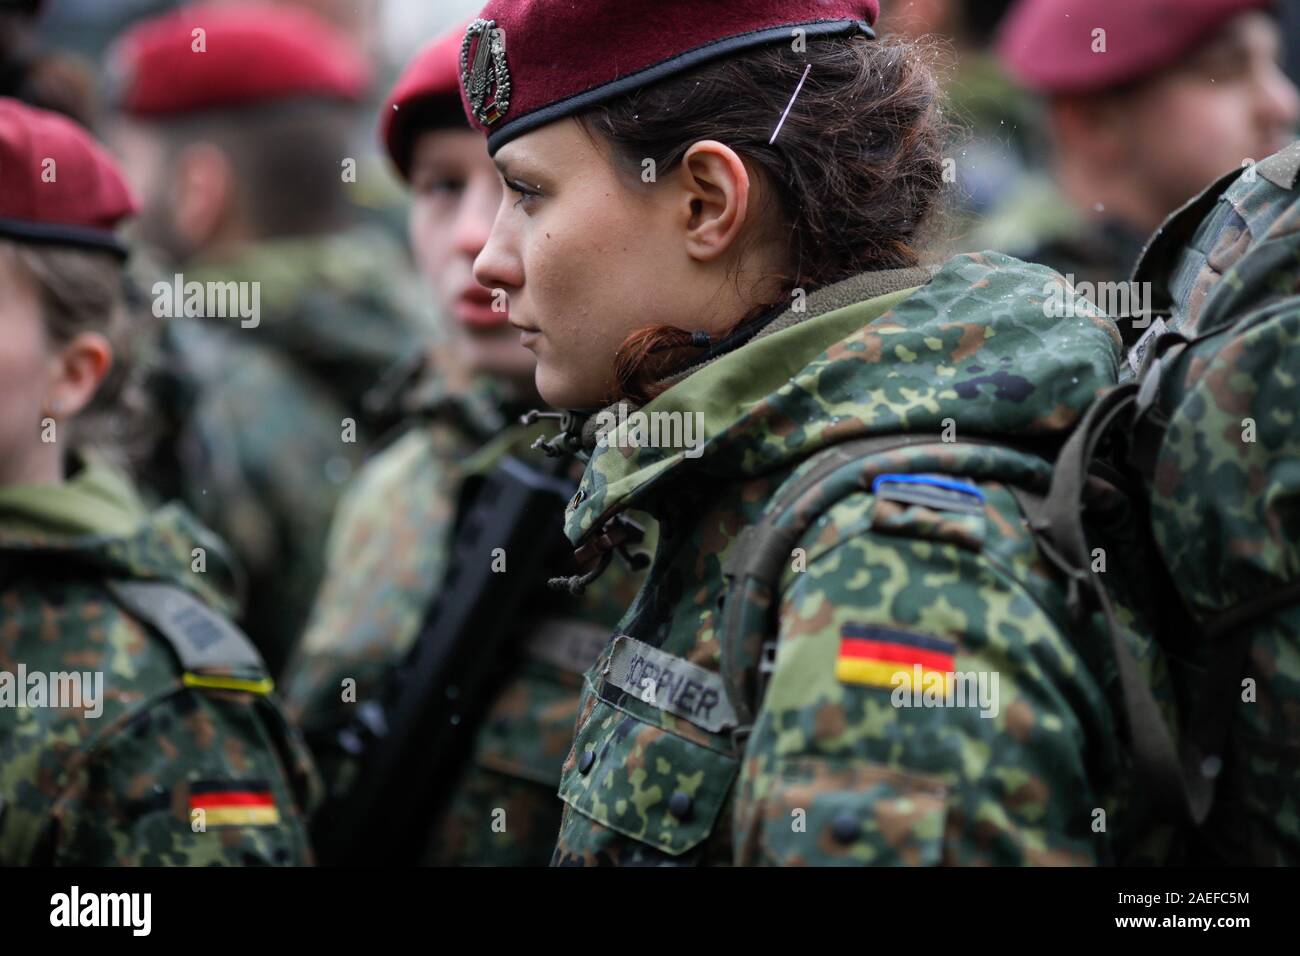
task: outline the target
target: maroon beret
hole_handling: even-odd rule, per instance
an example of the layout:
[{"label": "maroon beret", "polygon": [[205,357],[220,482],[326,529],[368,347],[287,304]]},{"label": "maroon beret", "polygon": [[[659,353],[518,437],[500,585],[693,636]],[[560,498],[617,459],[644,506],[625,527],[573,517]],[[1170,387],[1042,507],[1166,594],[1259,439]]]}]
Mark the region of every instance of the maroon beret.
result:
[{"label": "maroon beret", "polygon": [[434,128],[453,126],[467,128],[460,98],[460,49],[467,24],[462,24],[426,45],[405,69],[386,99],[380,122],[380,135],[394,164],[404,178],[408,178],[414,139],[419,132]]},{"label": "maroon beret", "polygon": [[314,14],[298,7],[257,3],[227,5],[204,4],[184,7],[168,14],[141,22],[123,37],[113,55],[118,104],[124,112],[139,116],[159,116],[248,104],[296,96],[316,96],[354,101],[363,97],[370,75],[363,57],[345,36]]},{"label": "maroon beret", "polygon": [[0,97],[0,235],[28,242],[50,243],[109,250],[125,257],[126,249],[113,232],[119,221],[135,212],[137,206],[113,161],[85,129],[67,117]]},{"label": "maroon beret", "polygon": [[876,0],[649,0],[490,0],[465,34],[461,52],[462,95],[470,123],[487,134],[491,154],[517,136],[705,63],[758,46],[792,41],[793,30],[802,28],[806,37],[863,33],[870,36],[880,8]]},{"label": "maroon beret", "polygon": [[[1135,81],[1164,69],[1207,41],[1223,23],[1242,11],[1272,8],[1272,0],[1019,0],[1006,17],[997,42],[998,54],[1007,70],[1024,86],[1041,93],[1089,93]],[[1105,50],[1093,51],[1100,38],[1094,31],[1104,29]]]}]

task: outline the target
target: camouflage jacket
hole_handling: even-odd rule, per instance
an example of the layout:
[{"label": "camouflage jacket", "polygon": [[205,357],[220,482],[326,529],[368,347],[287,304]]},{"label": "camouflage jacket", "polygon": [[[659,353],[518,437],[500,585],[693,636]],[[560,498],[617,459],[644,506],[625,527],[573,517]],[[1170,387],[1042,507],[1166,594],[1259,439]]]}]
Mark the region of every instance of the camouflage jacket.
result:
[{"label": "camouflage jacket", "polygon": [[[320,729],[340,726],[360,703],[377,698],[394,666],[405,657],[444,576],[449,546],[468,485],[507,453],[526,458],[540,454],[528,449],[540,429],[507,425],[506,404],[490,382],[452,384],[441,376],[429,378],[418,392],[413,427],[364,466],[342,501],[331,534],[327,572],[307,630],[286,676],[291,713],[313,740]],[[581,674],[594,659],[612,626],[636,593],[631,574],[615,570],[604,577],[577,603],[548,594],[538,598],[519,636],[528,648],[516,672],[507,679],[478,731],[471,763],[449,788],[449,806],[440,820],[433,821],[426,862],[439,865],[546,865],[561,816],[556,795],[560,765],[572,737]],[[316,754],[331,792],[345,791],[358,767],[337,752]],[[493,810],[505,809],[505,831],[494,829]],[[355,681],[355,693],[344,694],[347,679]]]},{"label": "camouflage jacket", "polygon": [[232,579],[219,542],[178,506],[147,515],[123,477],[89,464],[63,486],[0,488],[0,864],[118,865],[305,864],[312,862],[304,820],[320,794],[309,756],[268,693],[270,684],[248,640],[224,622]]},{"label": "camouflage jacket", "polygon": [[370,421],[362,398],[393,364],[422,349],[424,334],[404,293],[403,253],[380,235],[345,233],[325,238],[268,242],[246,248],[236,258],[196,265],[183,271],[184,282],[257,284],[260,314],[254,318],[168,318],[152,387],[165,420],[160,441],[143,481],[159,500],[179,499],[229,544],[249,583],[242,623],[277,675],[304,625],[319,581],[329,522],[343,486],[360,463],[379,423]]},{"label": "camouflage jacket", "polygon": [[[1078,318],[1047,320],[1043,300],[1063,279],[1045,268],[986,253],[954,257],[935,273],[865,274],[808,295],[806,313],[787,312],[751,341],[688,375],[640,411],[702,416],[703,449],[629,447],[619,430],[602,436],[566,518],[571,541],[586,542],[613,515],[634,506],[659,521],[660,541],[645,585],[585,681],[576,739],[564,765],[560,794],[566,805],[555,864],[1082,864],[1110,861],[1145,824],[1143,807],[1124,793],[1124,758],[1116,738],[1114,671],[1092,649],[1106,646],[1100,631],[1072,635],[1061,581],[1045,562],[1009,488],[1045,486],[1051,462],[1028,452],[963,442],[963,438],[1060,439],[1099,390],[1115,382],[1121,345],[1114,324],[1078,301]],[[725,572],[741,533],[813,453],[853,437],[898,432],[934,432],[934,444],[890,454],[889,472],[957,476],[985,502],[975,513],[901,505],[862,488],[838,501],[785,559],[774,670],[746,741],[725,691],[750,675],[727,673],[718,639]],[[986,705],[926,707],[891,683],[900,665],[986,680]],[[1134,651],[1154,675],[1153,647],[1133,636]]]},{"label": "camouflage jacket", "polygon": [[[1164,366],[1150,416],[1162,426],[1148,463],[1152,532],[1175,588],[1200,629],[1194,642],[1187,633],[1176,634],[1189,665],[1189,683],[1205,696],[1193,702],[1195,713],[1215,714],[1214,723],[1230,729],[1212,815],[1201,834],[1216,860],[1293,865],[1300,861],[1300,683],[1300,514],[1295,506],[1300,488],[1300,432],[1295,413],[1300,401],[1300,149],[1300,142],[1253,167],[1225,178],[1170,219],[1153,238],[1134,277],[1152,284],[1158,318],[1134,356],[1154,347]],[[1199,667],[1227,676],[1222,687],[1192,682]]]}]

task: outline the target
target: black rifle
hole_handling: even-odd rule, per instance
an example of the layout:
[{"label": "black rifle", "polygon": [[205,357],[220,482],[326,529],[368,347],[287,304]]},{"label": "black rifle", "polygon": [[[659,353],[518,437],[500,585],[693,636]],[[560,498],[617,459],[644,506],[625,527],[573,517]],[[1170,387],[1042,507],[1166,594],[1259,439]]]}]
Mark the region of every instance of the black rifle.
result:
[{"label": "black rifle", "polygon": [[327,865],[408,865],[420,862],[433,824],[470,753],[475,731],[498,683],[517,657],[520,640],[535,622],[522,620],[531,599],[545,591],[547,571],[572,565],[572,552],[561,530],[564,507],[577,485],[568,476],[570,458],[549,458],[535,466],[508,456],[486,477],[457,528],[444,580],[405,661],[396,669],[381,702],[359,705],[357,715],[332,741],[355,758],[359,771],[347,792],[326,804],[314,819],[313,836],[319,861]]}]

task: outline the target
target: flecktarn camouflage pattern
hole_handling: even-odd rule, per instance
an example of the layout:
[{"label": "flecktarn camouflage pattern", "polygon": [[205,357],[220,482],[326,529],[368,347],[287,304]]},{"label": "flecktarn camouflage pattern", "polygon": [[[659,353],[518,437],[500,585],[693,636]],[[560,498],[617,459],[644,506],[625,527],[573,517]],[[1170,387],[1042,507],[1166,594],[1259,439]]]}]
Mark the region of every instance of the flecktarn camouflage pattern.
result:
[{"label": "flecktarn camouflage pattern", "polygon": [[[702,452],[631,446],[615,433],[602,437],[566,519],[571,541],[584,542],[621,510],[635,506],[660,521],[660,542],[646,582],[606,651],[587,674],[576,739],[565,763],[560,793],[567,806],[553,863],[561,864],[1092,864],[1133,858],[1156,831],[1142,800],[1129,789],[1111,666],[1095,624],[1081,637],[1072,628],[1061,578],[1045,563],[1013,492],[1045,490],[1052,463],[1034,449],[1054,447],[1096,395],[1116,380],[1121,345],[1115,325],[1079,299],[1075,317],[1049,320],[1044,301],[1065,286],[1057,273],[993,253],[957,256],[934,273],[866,274],[808,295],[806,314],[786,312],[753,341],[690,374],[640,411],[704,415]],[[775,656],[765,693],[749,727],[734,688],[751,686],[762,662],[721,644],[725,574],[743,554],[742,534],[822,450],[860,437],[928,434],[934,440],[871,458],[872,482],[842,485],[827,495],[827,508],[782,560]],[[1134,629],[1126,636],[1148,679],[1159,685],[1165,672],[1156,648]]]},{"label": "flecktarn camouflage pattern", "polygon": [[428,335],[400,267],[405,253],[383,234],[355,231],[317,238],[272,240],[250,245],[220,261],[197,263],[183,273],[185,282],[232,284],[257,291],[260,313],[255,318],[175,317],[166,320],[153,388],[166,420],[157,454],[146,471],[145,486],[161,500],[179,499],[228,543],[249,582],[242,622],[274,673],[279,673],[306,621],[320,579],[330,520],[343,488],[363,460],[369,443],[386,423],[370,421],[363,398],[394,365],[424,349]]},{"label": "flecktarn camouflage pattern", "polygon": [[306,749],[269,695],[270,682],[248,640],[227,623],[232,579],[219,542],[178,506],[147,515],[125,479],[91,462],[62,486],[0,488],[0,865],[292,865],[312,862],[304,820],[320,793]]},{"label": "flecktarn camouflage pattern", "polygon": [[[327,571],[310,623],[286,673],[286,701],[312,742],[326,738],[350,719],[360,703],[378,699],[393,668],[404,659],[445,574],[452,533],[472,487],[505,454],[527,457],[540,454],[527,449],[543,430],[508,424],[510,404],[491,381],[460,382],[445,368],[418,386],[412,427],[364,466],[342,501],[332,529]],[[562,762],[571,740],[582,673],[597,656],[612,627],[637,590],[634,576],[617,568],[597,582],[578,602],[544,592],[531,605],[521,637],[521,661],[499,691],[476,734],[470,763],[448,788],[449,801],[440,818],[431,820],[426,862],[437,865],[546,865],[554,845],[561,805],[555,795]],[[346,791],[359,767],[341,750],[314,745],[326,784],[336,792]]]},{"label": "flecktarn camouflage pattern", "polygon": [[1187,736],[1198,748],[1190,771],[1216,779],[1213,809],[1199,836],[1210,861],[1294,865],[1300,862],[1300,505],[1300,182],[1299,143],[1217,184],[1169,219],[1145,253],[1134,278],[1154,284],[1155,322],[1134,351],[1134,364],[1145,358],[1133,436],[1136,463],[1149,488],[1152,534],[1179,600],[1190,611],[1193,625],[1174,635],[1185,665],[1175,670],[1179,692],[1195,701]]}]

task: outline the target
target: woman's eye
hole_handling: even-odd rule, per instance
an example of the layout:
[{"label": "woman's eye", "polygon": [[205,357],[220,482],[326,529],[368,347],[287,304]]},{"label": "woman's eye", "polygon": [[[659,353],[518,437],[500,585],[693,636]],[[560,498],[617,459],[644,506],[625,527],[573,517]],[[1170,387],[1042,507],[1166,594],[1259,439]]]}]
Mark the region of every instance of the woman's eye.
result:
[{"label": "woman's eye", "polygon": [[513,204],[514,208],[518,208],[529,200],[537,198],[539,194],[536,190],[519,181],[506,179],[504,182],[506,189],[511,193],[519,197]]},{"label": "woman's eye", "polygon": [[464,192],[466,185],[464,180],[451,177],[430,177],[416,182],[414,190],[417,194],[436,197],[457,197]]}]

